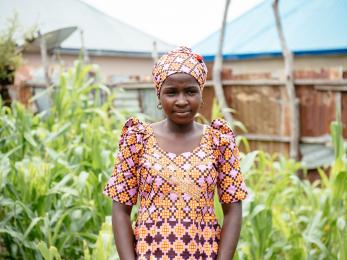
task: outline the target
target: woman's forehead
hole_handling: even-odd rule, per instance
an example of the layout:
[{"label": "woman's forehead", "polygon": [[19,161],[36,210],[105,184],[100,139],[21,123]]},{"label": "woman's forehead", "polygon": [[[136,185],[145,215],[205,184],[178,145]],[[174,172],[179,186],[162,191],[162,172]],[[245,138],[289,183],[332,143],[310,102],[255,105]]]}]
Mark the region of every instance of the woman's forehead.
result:
[{"label": "woman's forehead", "polygon": [[176,83],[182,84],[186,83],[186,84],[199,86],[199,84],[196,79],[192,76],[188,74],[184,73],[176,73],[171,75],[166,78],[162,85],[162,87],[165,87],[165,85],[178,84]]}]

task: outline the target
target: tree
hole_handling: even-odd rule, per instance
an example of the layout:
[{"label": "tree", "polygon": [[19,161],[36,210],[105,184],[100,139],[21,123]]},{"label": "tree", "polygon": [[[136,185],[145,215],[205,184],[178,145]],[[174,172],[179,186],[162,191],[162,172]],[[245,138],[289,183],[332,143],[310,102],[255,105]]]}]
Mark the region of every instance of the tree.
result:
[{"label": "tree", "polygon": [[[17,13],[14,13],[14,15],[7,19],[7,26],[4,30],[0,32],[0,94],[3,101],[4,105],[9,106],[11,105],[11,97],[9,93],[9,87],[14,83],[15,75],[17,69],[22,63],[22,53],[24,44],[32,41],[36,32],[36,25],[24,32],[20,30]],[[18,42],[22,42],[22,47],[18,46]]]},{"label": "tree", "polygon": [[278,7],[279,3],[279,0],[273,0],[272,4],[275,18],[276,27],[281,47],[284,59],[285,69],[285,84],[288,96],[290,113],[291,115],[290,130],[291,128],[290,149],[290,158],[298,159],[299,134],[299,116],[298,102],[296,98],[295,91],[293,72],[293,55],[289,48],[288,48],[282,27],[281,20]]},{"label": "tree", "polygon": [[6,85],[12,83],[14,79],[14,75],[16,70],[21,64],[22,60],[21,52],[18,50],[15,38],[15,34],[18,29],[18,24],[17,15],[12,18],[8,19],[8,26],[1,32],[0,37],[0,84]]},{"label": "tree", "polygon": [[224,12],[220,34],[218,49],[216,54],[215,57],[213,69],[213,82],[215,93],[219,106],[224,117],[227,122],[231,125],[232,125],[232,116],[228,107],[226,101],[223,90],[221,75],[222,69],[222,59],[223,59],[222,55],[224,42],[225,28],[228,10],[231,1],[230,0],[226,0],[225,5]]}]

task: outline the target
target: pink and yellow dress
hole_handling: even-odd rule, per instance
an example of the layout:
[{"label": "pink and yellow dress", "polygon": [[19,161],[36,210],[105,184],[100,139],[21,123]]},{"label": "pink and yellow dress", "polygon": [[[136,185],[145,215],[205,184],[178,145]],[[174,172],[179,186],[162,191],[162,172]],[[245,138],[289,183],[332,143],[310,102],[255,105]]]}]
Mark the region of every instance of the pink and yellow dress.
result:
[{"label": "pink and yellow dress", "polygon": [[214,210],[214,191],[217,186],[220,203],[232,203],[245,199],[247,195],[247,190],[240,170],[239,153],[233,132],[224,120],[214,120],[210,126],[204,125],[204,133],[199,145],[193,151],[176,154],[165,151],[158,145],[151,126],[131,117],[125,124],[122,133],[113,173],[103,192],[115,201],[128,205],[134,205],[139,200],[138,217],[135,224],[134,234],[135,238],[135,251],[138,259],[215,259],[217,255],[221,229],[217,221]]}]

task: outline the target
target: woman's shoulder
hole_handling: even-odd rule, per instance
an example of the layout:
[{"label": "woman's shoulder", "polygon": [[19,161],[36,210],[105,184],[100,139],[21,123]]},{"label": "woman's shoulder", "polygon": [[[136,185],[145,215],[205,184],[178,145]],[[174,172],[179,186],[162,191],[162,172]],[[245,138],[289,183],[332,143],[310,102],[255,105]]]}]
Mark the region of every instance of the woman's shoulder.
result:
[{"label": "woman's shoulder", "polygon": [[134,131],[139,132],[144,132],[145,130],[145,123],[144,123],[137,118],[135,117],[129,117],[124,124],[123,129],[122,127],[122,132]]},{"label": "woman's shoulder", "polygon": [[212,134],[213,144],[219,147],[220,146],[227,146],[231,144],[235,144],[235,135],[232,129],[228,123],[223,119],[217,118],[219,119],[215,119],[211,122],[210,127]]},{"label": "woman's shoulder", "polygon": [[146,123],[142,122],[142,121],[135,117],[132,117],[127,119],[122,128],[121,135],[121,142],[130,139],[130,142],[139,143],[143,141],[145,134],[146,136],[147,130]]}]

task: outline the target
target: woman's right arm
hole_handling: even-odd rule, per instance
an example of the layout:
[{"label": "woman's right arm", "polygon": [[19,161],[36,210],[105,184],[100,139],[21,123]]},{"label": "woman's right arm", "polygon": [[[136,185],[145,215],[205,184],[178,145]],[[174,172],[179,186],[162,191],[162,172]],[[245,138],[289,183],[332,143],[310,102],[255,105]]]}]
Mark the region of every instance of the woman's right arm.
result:
[{"label": "woman's right arm", "polygon": [[139,159],[142,154],[143,146],[142,142],[145,129],[143,125],[138,119],[130,118],[123,127],[119,142],[119,148],[115,158],[115,162],[111,177],[108,181],[104,189],[103,193],[113,200],[112,213],[112,225],[115,242],[118,253],[121,260],[136,260],[135,243],[135,239],[130,218],[132,206],[136,204],[137,202],[139,186],[139,172],[138,174]]},{"label": "woman's right arm", "polygon": [[114,201],[112,209],[112,224],[114,237],[118,253],[121,260],[135,260],[136,258],[134,247],[134,236],[131,224],[131,220],[130,217],[132,206],[125,205]]}]

